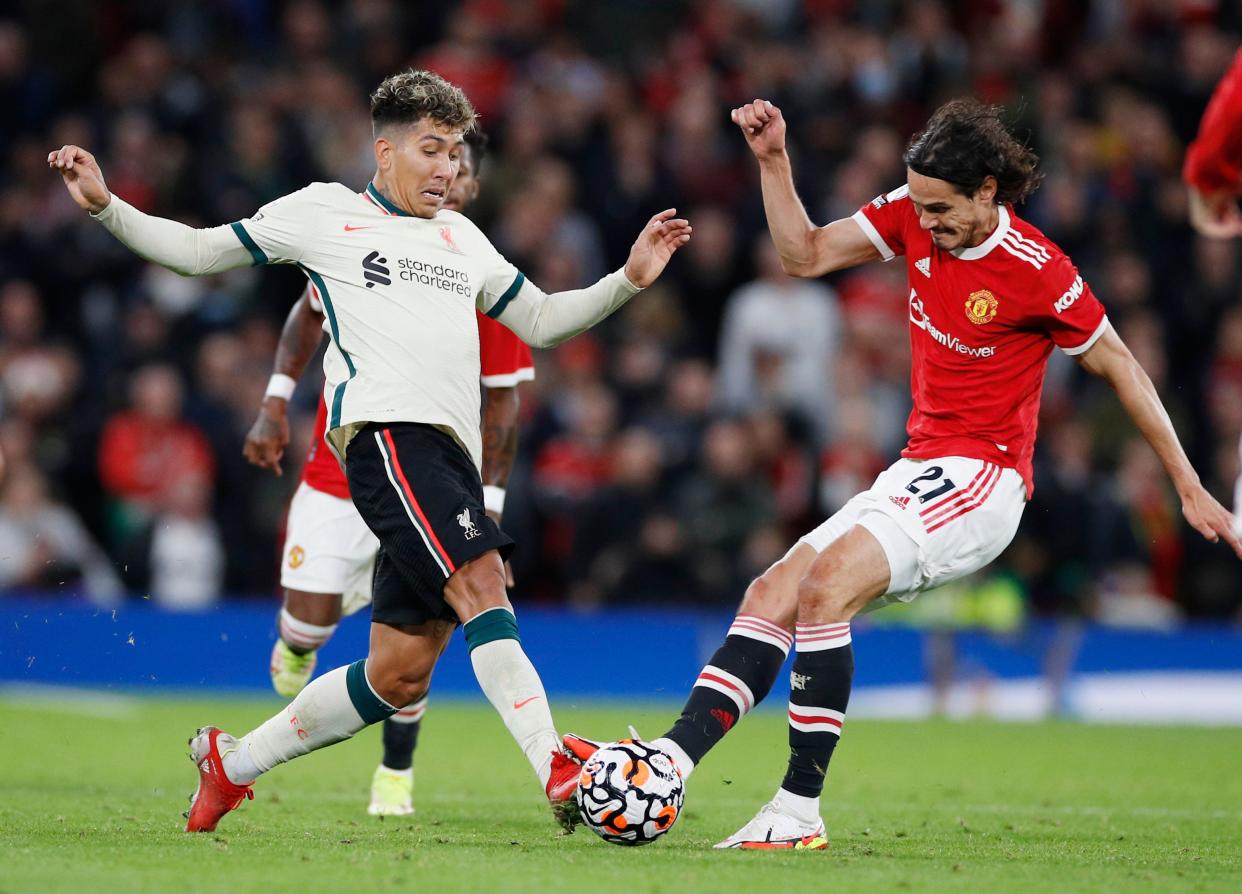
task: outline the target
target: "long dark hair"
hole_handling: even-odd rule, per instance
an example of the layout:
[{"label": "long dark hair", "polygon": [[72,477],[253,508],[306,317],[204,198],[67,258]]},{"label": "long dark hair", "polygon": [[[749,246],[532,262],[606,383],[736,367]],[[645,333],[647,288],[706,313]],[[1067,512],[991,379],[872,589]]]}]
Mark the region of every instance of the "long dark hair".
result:
[{"label": "long dark hair", "polygon": [[952,100],[941,106],[930,118],[924,130],[913,137],[902,157],[906,165],[919,174],[951,183],[963,194],[973,196],[990,174],[998,183],[996,199],[998,203],[1020,203],[1036,190],[1043,175],[1038,169],[1038,156],[1014,137],[1002,121],[1003,108],[966,98]]}]

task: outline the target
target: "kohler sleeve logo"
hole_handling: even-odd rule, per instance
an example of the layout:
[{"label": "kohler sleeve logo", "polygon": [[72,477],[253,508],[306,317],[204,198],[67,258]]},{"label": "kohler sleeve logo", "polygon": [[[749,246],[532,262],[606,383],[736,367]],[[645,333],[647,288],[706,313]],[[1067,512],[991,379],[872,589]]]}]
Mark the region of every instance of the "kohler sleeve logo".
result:
[{"label": "kohler sleeve logo", "polygon": [[378,251],[372,251],[362,260],[363,274],[368,290],[376,285],[391,285],[391,270],[386,266],[387,259],[380,256]]}]

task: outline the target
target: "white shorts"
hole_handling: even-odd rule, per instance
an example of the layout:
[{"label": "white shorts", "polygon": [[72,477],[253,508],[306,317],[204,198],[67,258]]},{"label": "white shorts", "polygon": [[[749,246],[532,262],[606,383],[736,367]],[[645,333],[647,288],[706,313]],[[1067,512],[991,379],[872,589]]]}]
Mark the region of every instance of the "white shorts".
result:
[{"label": "white shorts", "polygon": [[283,588],[311,593],[342,594],[342,611],[351,614],[370,603],[375,560],[380,543],[366,525],[350,500],[338,498],[315,489],[302,482],[295,493],[290,506],[280,582]]},{"label": "white shorts", "polygon": [[1013,539],[1026,503],[1025,486],[1018,472],[976,459],[954,456],[928,460],[900,459],[877,477],[871,488],[851,499],[834,515],[799,541],[820,552],[856,524],[866,528],[879,542],[889,562],[890,582],[887,592],[868,606],[868,611],[897,601],[910,602],[921,592],[968,575],[993,561]]}]

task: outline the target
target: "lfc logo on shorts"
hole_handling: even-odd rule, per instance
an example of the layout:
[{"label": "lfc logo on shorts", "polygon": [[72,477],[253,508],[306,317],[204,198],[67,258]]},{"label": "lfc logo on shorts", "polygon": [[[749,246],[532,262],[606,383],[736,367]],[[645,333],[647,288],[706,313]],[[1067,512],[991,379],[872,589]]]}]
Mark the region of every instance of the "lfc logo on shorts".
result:
[{"label": "lfc logo on shorts", "polygon": [[470,540],[480,536],[482,532],[478,529],[470,517],[470,513],[469,508],[465,508],[457,517],[457,522],[463,527],[465,540]]},{"label": "lfc logo on shorts", "polygon": [[305,553],[302,547],[296,545],[290,551],[287,560],[290,567],[295,569],[300,567],[303,563],[305,558]]},{"label": "lfc logo on shorts", "polygon": [[972,323],[980,325],[990,322],[997,314],[998,302],[994,295],[988,290],[980,290],[971,293],[965,302],[965,311],[968,318]]}]

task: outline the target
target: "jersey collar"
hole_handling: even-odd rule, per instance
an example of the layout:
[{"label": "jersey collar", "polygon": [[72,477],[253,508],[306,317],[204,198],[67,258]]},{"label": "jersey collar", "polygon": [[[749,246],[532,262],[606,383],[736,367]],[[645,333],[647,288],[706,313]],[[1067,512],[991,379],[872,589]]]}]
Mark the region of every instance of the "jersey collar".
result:
[{"label": "jersey collar", "polygon": [[952,250],[951,254],[962,260],[975,260],[983,258],[995,247],[1000,243],[1010,228],[1010,215],[1005,205],[1001,204],[998,208],[998,222],[997,226],[991,235],[977,246]]},{"label": "jersey collar", "polygon": [[364,192],[364,196],[386,213],[390,215],[411,217],[414,216],[395,205],[381,194],[375,186],[374,182],[370,182]]}]

